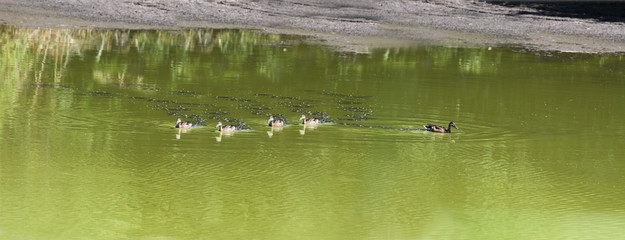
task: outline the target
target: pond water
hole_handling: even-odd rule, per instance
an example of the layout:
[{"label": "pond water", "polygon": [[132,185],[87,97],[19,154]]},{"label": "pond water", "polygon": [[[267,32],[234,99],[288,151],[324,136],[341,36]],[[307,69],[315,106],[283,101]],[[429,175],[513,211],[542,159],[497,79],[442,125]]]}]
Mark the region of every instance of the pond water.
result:
[{"label": "pond water", "polygon": [[[127,31],[24,29],[4,26],[0,38],[0,237],[4,239],[619,239],[625,235],[625,56],[527,52],[513,48],[475,48],[423,46],[372,49],[366,53],[338,52],[295,36],[266,35],[240,30]],[[447,135],[422,131],[424,124],[446,125],[452,120],[461,128]],[[214,126],[219,120],[243,129],[232,134],[221,135]],[[323,120],[318,127],[305,127],[297,121],[301,114]],[[271,129],[266,122],[269,115],[286,120],[287,127]],[[179,117],[198,126],[191,129],[175,129],[175,122]]]}]

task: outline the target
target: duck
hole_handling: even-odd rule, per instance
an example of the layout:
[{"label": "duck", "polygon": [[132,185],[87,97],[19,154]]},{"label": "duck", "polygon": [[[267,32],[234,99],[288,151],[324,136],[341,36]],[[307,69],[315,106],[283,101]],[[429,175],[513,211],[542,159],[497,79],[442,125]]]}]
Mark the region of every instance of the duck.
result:
[{"label": "duck", "polygon": [[441,126],[431,124],[425,125],[424,126],[426,131],[436,132],[441,133],[451,133],[451,128],[452,126],[457,129],[459,130],[459,129],[454,122],[450,122],[447,129]]},{"label": "duck", "polygon": [[273,127],[280,127],[284,126],[284,121],[280,120],[281,119],[276,119],[274,120],[273,116],[270,116],[267,122],[268,122],[268,126]]},{"label": "duck", "polygon": [[179,117],[176,122],[176,124],[175,128],[183,128],[187,129],[191,128],[193,124],[190,122],[182,121]]},{"label": "duck", "polygon": [[305,115],[301,115],[300,119],[298,120],[302,120],[302,124],[307,125],[318,125],[319,123],[319,119],[315,118],[308,118],[307,120]]},{"label": "duck", "polygon": [[232,125],[224,125],[220,122],[218,122],[216,126],[216,128],[218,128],[220,132],[232,132],[236,131],[236,127]]}]

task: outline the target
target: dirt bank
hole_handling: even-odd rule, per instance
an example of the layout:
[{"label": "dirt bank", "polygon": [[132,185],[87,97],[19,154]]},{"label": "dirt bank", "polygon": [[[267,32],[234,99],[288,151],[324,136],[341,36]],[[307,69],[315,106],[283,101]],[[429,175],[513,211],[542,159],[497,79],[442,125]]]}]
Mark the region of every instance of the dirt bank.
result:
[{"label": "dirt bank", "polygon": [[[562,14],[551,7],[549,14],[543,9],[531,6],[493,4],[477,1],[448,0],[428,1],[389,0],[385,1],[369,0],[219,0],[215,1],[193,0],[0,0],[0,22],[13,25],[60,27],[143,28],[178,28],[195,27],[218,28],[252,28],[272,33],[284,33],[314,36],[332,45],[355,49],[376,45],[421,44],[484,46],[517,45],[539,50],[598,53],[625,52],[625,24],[620,20],[594,18],[586,15]],[[585,11],[582,7],[578,7],[577,13]]]}]

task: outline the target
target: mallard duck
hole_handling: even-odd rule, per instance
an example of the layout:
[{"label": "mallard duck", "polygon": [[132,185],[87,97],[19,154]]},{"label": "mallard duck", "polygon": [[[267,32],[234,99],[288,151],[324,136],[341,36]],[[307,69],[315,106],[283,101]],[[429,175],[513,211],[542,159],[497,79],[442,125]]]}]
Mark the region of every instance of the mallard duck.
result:
[{"label": "mallard duck", "polygon": [[220,132],[234,132],[236,129],[236,127],[232,125],[224,125],[220,122],[218,122],[216,126],[216,128],[218,128]]},{"label": "mallard duck", "polygon": [[301,115],[300,119],[298,120],[302,120],[302,124],[307,125],[315,125],[319,124],[319,119],[315,118],[308,118],[307,120],[305,115]]},{"label": "mallard duck", "polygon": [[436,132],[443,133],[451,133],[451,128],[452,126],[457,129],[459,129],[454,122],[450,122],[447,129],[441,126],[431,124],[425,125],[424,126],[426,131]]},{"label": "mallard duck", "polygon": [[176,124],[175,128],[183,128],[187,129],[192,127],[193,124],[190,122],[188,122],[182,121],[179,117],[176,122]]},{"label": "mallard duck", "polygon": [[267,122],[268,122],[268,126],[275,127],[280,127],[284,126],[284,121],[280,120],[281,119],[276,119],[274,120],[273,116],[270,116]]}]

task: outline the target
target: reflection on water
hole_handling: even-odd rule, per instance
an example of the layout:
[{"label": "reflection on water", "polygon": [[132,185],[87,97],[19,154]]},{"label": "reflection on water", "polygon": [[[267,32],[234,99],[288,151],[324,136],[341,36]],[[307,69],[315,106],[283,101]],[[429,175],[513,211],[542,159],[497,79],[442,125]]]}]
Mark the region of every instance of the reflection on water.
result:
[{"label": "reflection on water", "polygon": [[308,131],[312,131],[316,129],[318,127],[315,125],[302,125],[301,129],[299,131],[300,135],[304,135],[306,134],[306,130],[309,129]]},{"label": "reflection on water", "polygon": [[191,131],[191,129],[179,128],[177,128],[176,140],[177,139],[181,139],[182,134],[185,134]]},{"label": "reflection on water", "polygon": [[[258,34],[252,31],[218,30],[150,31],[48,30],[2,27],[0,38],[0,152],[0,239],[134,239],[139,238],[296,239],[617,239],[625,235],[624,146],[625,60],[619,55],[538,54],[499,49],[424,47],[377,49],[368,54],[339,53],[292,36]],[[446,134],[422,131],[424,124],[444,125],[453,120],[461,130]],[[241,131],[226,135],[213,128],[218,121],[236,126]],[[302,114],[320,119],[324,124],[310,128],[297,121]],[[172,128],[177,117],[195,124],[193,129]],[[287,122],[284,128],[266,126],[269,115]]]},{"label": "reflection on water", "polygon": [[221,132],[220,131],[219,136],[215,137],[217,142],[221,142],[224,136],[229,137],[230,137],[234,134],[233,133],[229,133],[223,134],[225,133]]},{"label": "reflection on water", "polygon": [[281,132],[283,129],[283,127],[270,127],[270,130],[268,131],[267,132],[269,138],[273,137],[275,131],[276,134],[277,133]]}]

